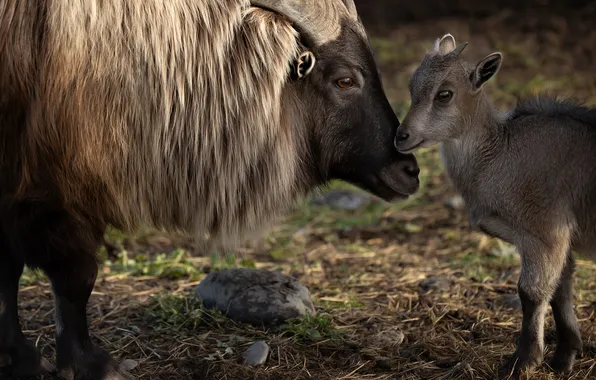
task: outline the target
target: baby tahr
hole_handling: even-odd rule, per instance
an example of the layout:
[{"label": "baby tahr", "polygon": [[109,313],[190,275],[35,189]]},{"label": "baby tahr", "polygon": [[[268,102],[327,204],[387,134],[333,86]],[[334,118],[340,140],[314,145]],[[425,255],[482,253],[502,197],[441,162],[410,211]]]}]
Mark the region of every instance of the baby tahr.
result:
[{"label": "baby tahr", "polygon": [[456,45],[454,37],[448,34],[436,41],[432,49],[425,56],[410,80],[411,107],[395,137],[395,146],[404,154],[413,152],[420,147],[441,143],[443,157],[448,175],[463,198],[472,223],[486,233],[515,245],[520,253],[522,262],[518,288],[523,310],[521,334],[515,353],[501,368],[501,375],[519,375],[520,370],[538,365],[543,361],[545,314],[550,303],[556,324],[557,346],[549,365],[557,372],[571,371],[577,354],[582,353],[582,341],[573,306],[573,288],[574,259],[572,250],[594,259],[596,248],[596,110],[571,101],[541,96],[524,99],[508,112],[498,112],[483,90],[483,85],[499,71],[503,57],[499,52],[491,53],[475,64],[469,64],[461,55],[467,44]]}]

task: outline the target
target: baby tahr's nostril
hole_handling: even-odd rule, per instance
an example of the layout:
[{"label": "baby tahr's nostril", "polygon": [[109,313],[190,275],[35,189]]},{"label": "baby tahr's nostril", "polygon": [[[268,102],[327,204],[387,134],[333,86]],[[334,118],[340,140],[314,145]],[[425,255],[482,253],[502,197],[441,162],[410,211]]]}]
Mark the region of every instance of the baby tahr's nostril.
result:
[{"label": "baby tahr's nostril", "polygon": [[412,164],[413,165],[407,165],[404,167],[404,171],[409,175],[412,177],[416,177],[418,176],[420,172],[420,168],[416,165]]},{"label": "baby tahr's nostril", "polygon": [[399,148],[398,144],[408,139],[409,135],[408,133],[404,133],[400,131],[401,132],[397,132],[394,138],[394,145],[396,149],[400,149]]},{"label": "baby tahr's nostril", "polygon": [[408,139],[409,135],[408,133],[402,132],[398,132],[398,133],[396,138],[398,142],[400,142]]}]

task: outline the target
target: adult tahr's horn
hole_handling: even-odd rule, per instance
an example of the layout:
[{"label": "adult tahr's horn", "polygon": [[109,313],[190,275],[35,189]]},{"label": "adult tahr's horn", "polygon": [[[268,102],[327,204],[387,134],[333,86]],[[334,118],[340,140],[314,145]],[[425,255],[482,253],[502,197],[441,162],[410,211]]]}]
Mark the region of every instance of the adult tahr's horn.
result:
[{"label": "adult tahr's horn", "polygon": [[319,46],[337,38],[340,32],[341,27],[340,23],[343,18],[352,17],[351,12],[355,12],[355,7],[352,0],[250,0],[251,5],[268,9],[285,16],[293,23],[298,31],[311,39],[315,46]]},{"label": "adult tahr's horn", "polygon": [[358,19],[358,15],[356,6],[354,2],[354,0],[344,0],[345,5],[348,11],[348,12],[353,19]]}]

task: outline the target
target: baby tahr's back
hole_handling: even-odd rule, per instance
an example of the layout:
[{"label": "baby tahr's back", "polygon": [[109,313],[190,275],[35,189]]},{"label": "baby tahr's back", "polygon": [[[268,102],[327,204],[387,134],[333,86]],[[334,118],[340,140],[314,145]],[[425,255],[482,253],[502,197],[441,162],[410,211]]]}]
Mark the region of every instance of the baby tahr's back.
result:
[{"label": "baby tahr's back", "polygon": [[577,238],[574,245],[577,249],[590,250],[586,245],[593,245],[596,253],[596,109],[579,105],[571,101],[540,97],[536,97],[522,102],[511,112],[506,122],[507,145],[503,152],[508,156],[506,166],[514,165],[511,174],[512,181],[522,181],[525,192],[517,192],[521,196],[531,197],[528,201],[550,200],[550,207],[564,207],[571,211],[577,225]]}]

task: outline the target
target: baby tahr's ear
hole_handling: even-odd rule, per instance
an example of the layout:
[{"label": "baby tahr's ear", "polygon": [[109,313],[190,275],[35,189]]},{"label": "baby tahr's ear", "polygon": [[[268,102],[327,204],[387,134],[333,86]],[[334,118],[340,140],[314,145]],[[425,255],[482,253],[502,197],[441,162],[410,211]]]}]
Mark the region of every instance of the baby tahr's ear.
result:
[{"label": "baby tahr's ear", "polygon": [[455,39],[454,39],[453,35],[452,35],[448,33],[439,39],[436,40],[433,46],[433,50],[436,52],[444,55],[449,53],[453,50],[455,49],[456,45]]},{"label": "baby tahr's ear", "polygon": [[301,53],[299,57],[293,63],[291,71],[291,77],[293,80],[297,80],[305,78],[311,72],[315,65],[316,61],[314,54],[310,51],[306,51]]},{"label": "baby tahr's ear", "polygon": [[472,83],[474,90],[478,90],[491,78],[498,72],[501,66],[503,55],[499,51],[494,53],[490,54],[478,62],[474,70],[471,74],[470,79]]}]

